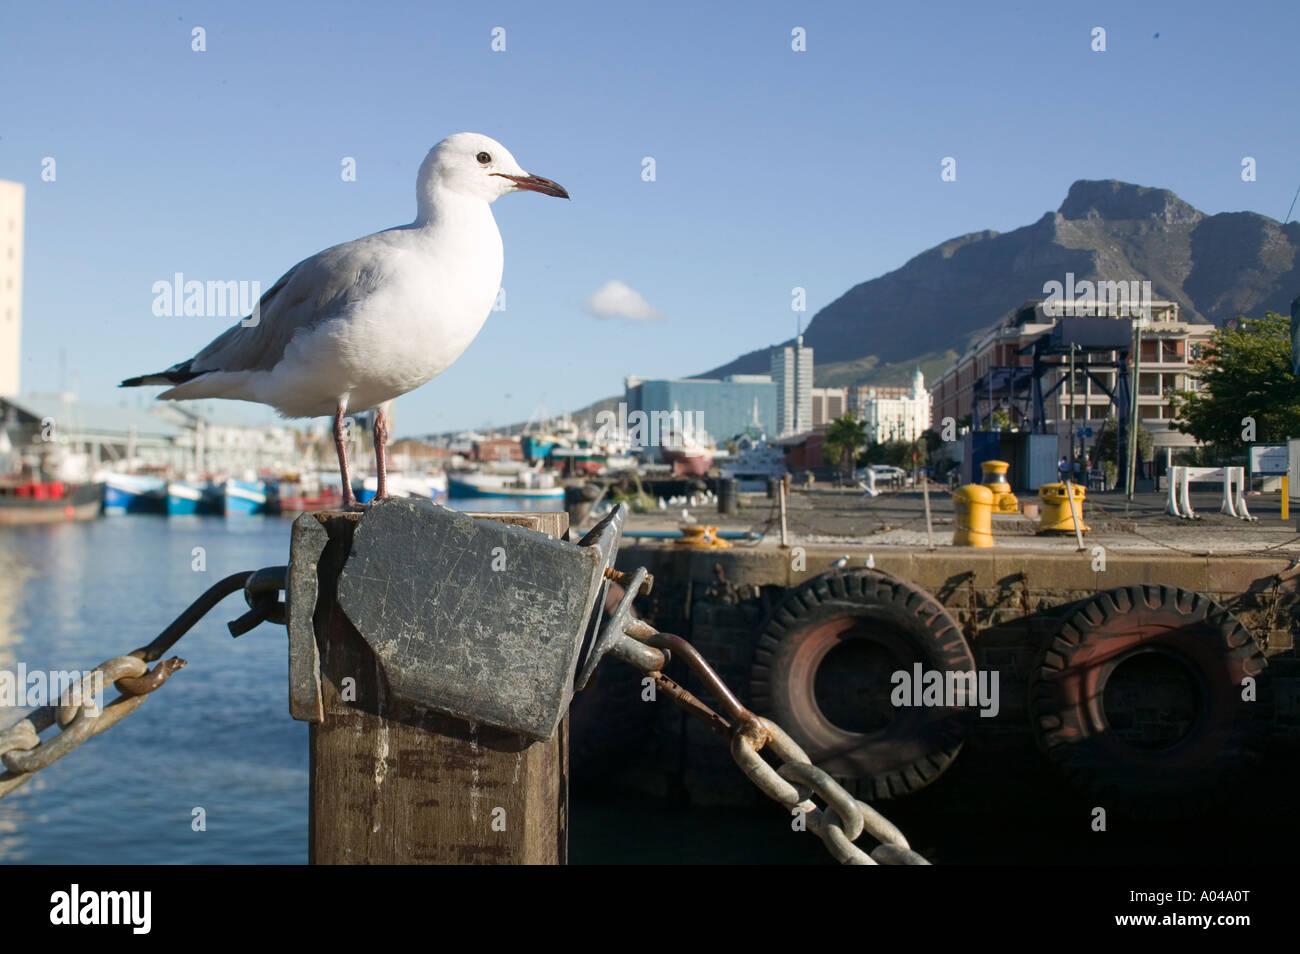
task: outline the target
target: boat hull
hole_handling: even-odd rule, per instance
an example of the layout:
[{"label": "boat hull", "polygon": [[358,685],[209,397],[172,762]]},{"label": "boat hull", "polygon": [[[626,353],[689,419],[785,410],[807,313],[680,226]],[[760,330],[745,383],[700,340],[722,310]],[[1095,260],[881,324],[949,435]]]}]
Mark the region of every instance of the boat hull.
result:
[{"label": "boat hull", "polygon": [[180,481],[170,481],[167,486],[166,510],[169,516],[181,516],[213,514],[219,510],[212,490],[205,484]]},{"label": "boat hull", "polygon": [[64,485],[61,496],[42,498],[23,496],[7,492],[0,492],[0,525],[25,525],[59,523],[94,519],[99,515],[103,500],[103,491],[101,485],[94,483]]},{"label": "boat hull", "polygon": [[230,479],[226,481],[223,488],[223,501],[222,512],[226,515],[256,515],[272,512],[274,508],[273,494],[267,485],[260,481],[243,481]]},{"label": "boat hull", "polygon": [[541,499],[563,499],[565,489],[561,486],[545,488],[526,488],[492,484],[479,484],[452,477],[448,479],[450,497],[459,498],[503,497]]},{"label": "boat hull", "polygon": [[165,514],[167,510],[166,482],[160,478],[153,478],[130,475],[114,475],[105,480],[103,492],[103,509],[106,514]]}]

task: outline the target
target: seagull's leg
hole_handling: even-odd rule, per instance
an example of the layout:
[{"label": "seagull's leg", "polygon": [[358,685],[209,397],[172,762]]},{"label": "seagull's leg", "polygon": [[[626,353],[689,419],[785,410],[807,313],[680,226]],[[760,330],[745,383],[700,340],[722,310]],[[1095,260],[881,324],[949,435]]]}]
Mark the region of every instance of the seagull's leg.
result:
[{"label": "seagull's leg", "polygon": [[351,488],[349,470],[343,436],[344,427],[343,422],[346,407],[345,403],[340,403],[337,408],[334,420],[334,437],[341,475],[343,500],[342,505],[344,510],[353,509],[357,504]]},{"label": "seagull's leg", "polygon": [[375,500],[387,499],[386,484],[386,444],[388,437],[386,418],[382,406],[376,409],[373,431],[377,478],[377,491]]}]

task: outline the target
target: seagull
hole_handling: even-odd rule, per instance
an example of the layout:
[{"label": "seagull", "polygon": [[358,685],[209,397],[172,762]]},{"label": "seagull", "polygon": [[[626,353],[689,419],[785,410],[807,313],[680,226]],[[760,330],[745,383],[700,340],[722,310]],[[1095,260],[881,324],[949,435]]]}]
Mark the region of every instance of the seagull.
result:
[{"label": "seagull", "polygon": [[489,203],[511,192],[530,191],[568,199],[568,191],[552,180],[527,173],[501,143],[478,133],[457,133],[434,145],[421,164],[416,182],[417,214],[413,222],[323,250],[295,265],[264,294],[253,314],[222,333],[194,356],[163,371],[124,380],[120,386],[169,385],[159,399],[223,398],[268,404],[287,417],[333,416],[333,432],[342,480],[345,509],[356,509],[343,440],[345,412],[375,409],[374,438],[378,486],[375,500],[387,498],[385,448],[388,424],[383,405],[440,375],[466,350],[487,319],[497,295],[503,270],[503,246]]}]

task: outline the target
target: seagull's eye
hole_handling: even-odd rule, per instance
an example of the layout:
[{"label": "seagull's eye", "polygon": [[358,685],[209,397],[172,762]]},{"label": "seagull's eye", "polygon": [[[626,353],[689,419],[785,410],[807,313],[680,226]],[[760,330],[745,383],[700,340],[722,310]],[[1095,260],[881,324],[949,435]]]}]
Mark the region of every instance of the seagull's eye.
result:
[{"label": "seagull's eye", "polygon": [[476,157],[478,162],[483,165],[488,165],[491,161],[491,157],[489,153],[485,152],[479,152]]}]

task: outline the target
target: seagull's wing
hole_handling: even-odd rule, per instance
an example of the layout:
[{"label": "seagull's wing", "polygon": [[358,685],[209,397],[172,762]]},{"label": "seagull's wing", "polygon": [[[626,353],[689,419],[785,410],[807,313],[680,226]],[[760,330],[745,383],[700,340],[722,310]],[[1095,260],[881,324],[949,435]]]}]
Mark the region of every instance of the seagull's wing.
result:
[{"label": "seagull's wing", "polygon": [[325,250],[295,265],[261,297],[257,311],[216,338],[191,359],[173,369],[195,375],[216,371],[267,371],[280,361],[293,337],[339,315],[349,303],[366,296],[381,282],[386,270],[378,253],[381,243],[372,236]]}]

